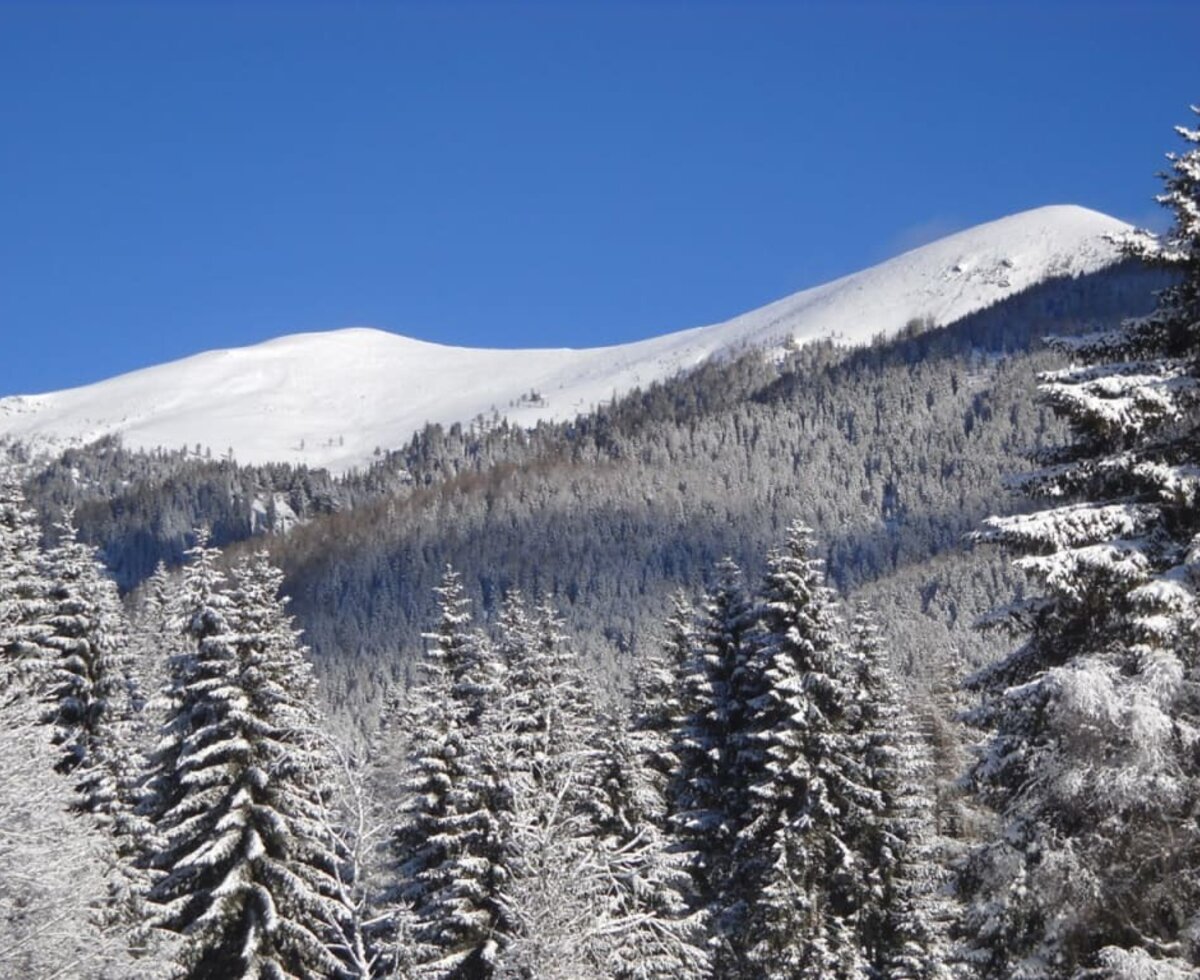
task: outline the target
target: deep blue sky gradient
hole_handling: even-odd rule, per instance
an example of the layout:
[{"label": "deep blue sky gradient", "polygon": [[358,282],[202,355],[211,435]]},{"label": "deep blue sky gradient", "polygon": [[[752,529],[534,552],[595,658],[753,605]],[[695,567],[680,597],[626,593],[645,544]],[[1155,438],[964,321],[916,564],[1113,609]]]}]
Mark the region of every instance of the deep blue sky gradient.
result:
[{"label": "deep blue sky gradient", "polygon": [[0,1],[0,395],[65,387],[213,347],[240,345],[291,332],[367,324],[449,344],[577,346],[619,342],[719,320],[872,263],[949,231],[1039,205],[1072,201],[1143,224],[1158,220],[1156,172],[1200,96],[1200,3],[522,3],[15,3]]}]

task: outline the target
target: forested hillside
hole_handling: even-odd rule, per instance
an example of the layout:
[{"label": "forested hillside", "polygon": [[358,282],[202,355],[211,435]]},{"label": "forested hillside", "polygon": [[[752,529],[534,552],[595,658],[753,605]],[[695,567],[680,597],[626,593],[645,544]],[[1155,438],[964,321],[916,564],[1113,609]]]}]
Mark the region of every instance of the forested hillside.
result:
[{"label": "forested hillside", "polygon": [[[754,349],[635,393],[574,421],[521,430],[504,422],[427,429],[364,473],[338,478],[287,466],[243,467],[196,453],[133,454],[112,441],[68,453],[26,483],[46,522],[71,504],[83,538],[96,545],[121,584],[135,587],[160,560],[176,565],[202,523],[222,546],[262,535],[282,568],[331,704],[370,720],[392,684],[403,683],[433,613],[432,593],[447,563],[461,570],[467,592],[489,618],[510,587],[554,601],[598,672],[619,688],[636,672],[639,653],[656,635],[672,591],[700,592],[720,557],[731,556],[756,575],[772,541],[796,518],[814,527],[834,581],[844,593],[866,595],[881,609],[897,663],[925,686],[955,663],[979,662],[991,648],[968,627],[987,608],[1009,598],[1019,583],[994,553],[964,554],[963,538],[984,516],[1022,505],[1003,490],[1006,475],[1022,468],[1027,453],[1062,435],[1051,415],[1033,404],[1034,375],[1061,357],[1041,349],[1043,336],[1097,330],[1149,309],[1163,274],[1129,265],[1077,279],[1053,280],[952,325],[912,322],[901,335],[849,350],[820,343],[772,357]],[[902,617],[906,628],[893,631],[890,616]]]},{"label": "forested hillside", "polygon": [[[399,460],[414,489],[298,529],[274,545],[315,649],[355,653],[350,662],[329,667],[332,685],[363,682],[362,657],[389,672],[432,615],[428,598],[446,562],[461,570],[469,593],[489,616],[510,586],[555,599],[587,650],[626,669],[661,619],[673,589],[700,590],[720,558],[731,555],[755,575],[772,540],[795,518],[814,527],[834,581],[847,593],[870,582],[881,599],[890,577],[943,554],[959,555],[965,535],[987,514],[1020,505],[1003,491],[1005,475],[1023,467],[1026,453],[1060,434],[1050,414],[1032,404],[1034,373],[1058,362],[1038,341],[1053,329],[1091,330],[1149,308],[1158,276],[1125,268],[1087,279],[1053,283],[948,328],[914,323],[909,335],[850,352],[824,345],[805,348],[780,361],[751,352],[731,363],[713,364],[564,426],[542,426],[528,435],[510,430],[426,432]],[[922,608],[939,625],[961,628],[967,659],[972,658],[968,627],[975,615],[1010,594],[1011,580],[987,561],[959,560],[922,579],[903,604]],[[918,654],[929,638],[911,630],[896,652],[902,661],[939,669]]]}]

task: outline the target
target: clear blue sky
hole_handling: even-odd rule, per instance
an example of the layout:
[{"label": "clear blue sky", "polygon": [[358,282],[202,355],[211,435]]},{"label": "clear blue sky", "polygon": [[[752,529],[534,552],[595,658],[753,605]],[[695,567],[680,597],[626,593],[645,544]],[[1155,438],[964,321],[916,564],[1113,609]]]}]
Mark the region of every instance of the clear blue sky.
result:
[{"label": "clear blue sky", "polygon": [[204,349],[249,343],[290,332],[367,324],[446,343],[504,346],[609,344],[722,319],[967,225],[1047,203],[1075,202],[1142,223],[1157,219],[1155,174],[1200,95],[1200,3],[595,3],[13,3],[0,0],[0,394],[62,388]]}]

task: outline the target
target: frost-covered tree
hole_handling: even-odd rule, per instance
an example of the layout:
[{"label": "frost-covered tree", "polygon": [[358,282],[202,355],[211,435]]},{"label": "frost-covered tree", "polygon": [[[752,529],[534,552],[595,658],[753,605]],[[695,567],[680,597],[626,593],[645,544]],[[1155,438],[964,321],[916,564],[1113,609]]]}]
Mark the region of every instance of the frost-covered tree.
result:
[{"label": "frost-covered tree", "polygon": [[593,696],[582,670],[578,654],[568,639],[562,618],[549,600],[544,600],[533,609],[531,642],[510,673],[504,706],[505,723],[518,733],[518,752],[535,770],[543,766],[552,768],[595,740],[596,714]]},{"label": "frost-covered tree", "polygon": [[35,513],[28,507],[16,473],[0,463],[0,697],[9,697],[26,691],[24,682],[41,673],[45,663],[46,653],[39,641],[44,629],[42,621],[49,608],[47,596],[48,585],[43,573],[43,558],[39,542],[40,534]]},{"label": "frost-covered tree", "polygon": [[744,593],[740,568],[728,558],[718,564],[716,586],[705,600],[690,653],[682,665],[679,692],[681,718],[673,737],[672,752],[679,764],[668,786],[669,813],[677,841],[688,856],[696,890],[695,905],[706,913],[719,932],[725,923],[732,849],[744,813],[745,789],[738,776],[738,746],[747,720],[749,634],[754,624],[754,609]]},{"label": "frost-covered tree", "polygon": [[1128,254],[1174,272],[1174,282],[1159,294],[1156,310],[1111,332],[1058,343],[1077,363],[1040,377],[1040,399],[1069,425],[1071,440],[1043,454],[1042,467],[1019,481],[1024,491],[1046,502],[1036,514],[990,519],[977,538],[1010,547],[1035,585],[1034,595],[997,613],[992,620],[1025,638],[1018,648],[971,680],[981,699],[970,720],[984,732],[968,782],[997,815],[996,836],[974,850],[960,883],[970,902],[964,930],[964,957],[986,976],[1060,977],[1153,958],[1200,966],[1200,827],[1194,817],[1200,800],[1196,746],[1200,740],[1200,703],[1197,699],[1197,598],[1200,582],[1200,130],[1178,129],[1190,149],[1171,156],[1162,202],[1174,213],[1174,226],[1163,236],[1135,232],[1124,241]]},{"label": "frost-covered tree", "polygon": [[637,665],[629,712],[615,705],[602,714],[596,734],[597,787],[593,806],[597,836],[611,872],[610,914],[627,925],[609,955],[609,969],[615,977],[707,976],[708,956],[705,946],[705,914],[695,908],[694,885],[688,872],[692,856],[677,845],[669,818],[668,784],[679,768],[672,741],[683,720],[681,693],[683,672],[694,647],[693,608],[682,594],[675,594],[662,643],[652,648]]},{"label": "frost-covered tree", "polygon": [[161,690],[167,679],[168,663],[180,640],[181,632],[180,591],[174,577],[163,562],[159,562],[152,574],[136,593],[131,615],[130,657],[140,690],[139,699],[143,707],[146,699]]},{"label": "frost-covered tree", "polygon": [[591,780],[591,764],[583,747],[573,751],[557,738],[555,742],[566,750],[553,765],[523,766],[520,758],[507,760],[513,771],[509,837],[512,856],[512,875],[503,893],[509,931],[497,956],[494,975],[499,980],[602,980],[609,975],[605,962],[614,944],[605,912],[609,881],[604,863],[598,860],[592,815],[577,803],[580,791]]},{"label": "frost-covered tree", "polygon": [[603,796],[598,729],[592,698],[559,616],[547,601],[528,612],[518,593],[507,596],[499,622],[498,646],[504,653],[509,672],[488,745],[511,790],[507,803],[508,880],[502,894],[506,934],[495,966],[497,978],[558,977],[600,978],[611,975],[609,961],[629,934],[629,923],[617,909],[619,888],[599,824]]},{"label": "frost-covered tree", "polygon": [[407,794],[392,840],[400,877],[397,898],[411,907],[417,940],[428,950],[424,971],[430,976],[489,977],[497,955],[497,933],[504,934],[503,911],[497,895],[504,882],[505,841],[500,826],[507,788],[488,748],[487,712],[497,697],[503,664],[488,640],[474,626],[460,576],[448,568],[438,591],[441,613],[437,629],[429,635],[419,683],[411,690],[404,714],[404,727],[409,731],[409,758],[403,778]]},{"label": "frost-covered tree", "polygon": [[657,776],[656,781],[665,800],[666,786],[678,767],[678,760],[672,750],[672,742],[683,721],[684,709],[681,693],[683,675],[695,644],[694,623],[695,613],[689,600],[680,592],[672,598],[672,613],[664,625],[664,636],[661,642],[652,646],[638,663],[631,698],[631,728],[639,753]]},{"label": "frost-covered tree", "polygon": [[495,707],[480,753],[490,771],[504,776],[497,783],[509,787],[504,809],[505,881],[501,894],[504,917],[494,967],[496,977],[642,978],[703,976],[706,962],[699,922],[683,900],[688,880],[663,831],[665,807],[661,774],[629,728],[628,719],[614,707],[601,723],[578,660],[551,605],[543,602],[530,614],[518,594],[507,595],[498,620],[496,646],[507,664],[507,684]]},{"label": "frost-covered tree", "polygon": [[675,847],[667,830],[666,807],[662,776],[655,765],[662,757],[648,755],[623,713],[615,707],[604,716],[597,731],[596,783],[592,806],[598,861],[609,877],[604,914],[611,922],[611,945],[606,957],[607,974],[620,980],[664,980],[672,977],[684,980],[708,976],[709,962],[704,915],[690,907],[691,881],[686,865],[688,856]]},{"label": "frost-covered tree", "polygon": [[329,925],[341,917],[335,869],[340,859],[323,825],[323,764],[316,742],[311,673],[276,590],[281,578],[261,554],[239,565],[236,591],[229,591],[217,566],[219,555],[202,536],[190,553],[182,604],[191,648],[173,660],[168,695],[171,711],[154,757],[148,809],[156,834],[150,865],[159,875],[150,891],[159,927],[184,934],[180,966],[189,979],[337,976],[341,966],[329,949]]},{"label": "frost-covered tree", "polygon": [[738,975],[771,978],[860,977],[869,965],[859,937],[859,919],[872,870],[862,851],[862,836],[883,806],[853,730],[856,691],[833,594],[824,583],[823,563],[814,556],[809,530],[798,523],[789,529],[786,547],[770,556],[762,596],[760,631],[750,668],[757,690],[738,753],[738,777],[745,789],[745,817],[737,836],[727,894],[737,926]]},{"label": "frost-covered tree", "polygon": [[93,980],[154,980],[171,975],[173,938],[167,937],[150,942],[134,942],[127,920],[113,912],[113,893],[125,886],[124,873],[111,842],[89,815],[77,812],[75,789],[70,778],[54,771],[59,751],[48,742],[35,699],[27,697],[0,704],[0,725],[5,733],[0,746],[0,886],[0,976],[18,978],[78,977]]},{"label": "frost-covered tree", "polygon": [[338,920],[330,922],[332,936],[331,949],[344,965],[345,980],[368,980],[385,976],[394,980],[409,980],[422,952],[413,933],[414,924],[409,907],[384,901],[390,858],[389,844],[394,812],[375,793],[366,760],[332,737],[325,738],[333,765],[332,792],[324,819],[326,832],[344,858],[336,872],[340,908]]},{"label": "frost-covered tree", "polygon": [[[44,618],[52,611],[32,514],[26,510],[14,480],[0,478],[0,642],[5,670],[0,689],[0,773],[0,975],[18,977],[66,976],[118,980],[166,976],[171,967],[162,942],[134,943],[127,921],[113,902],[129,884],[118,852],[90,815],[78,813],[82,776],[85,802],[96,800],[90,775],[103,770],[105,726],[56,728],[56,734],[70,733],[85,750],[81,763],[63,775],[63,747],[50,744],[43,701],[54,650],[40,642],[48,631]],[[101,720],[105,712],[95,712],[89,720]]]},{"label": "frost-covered tree", "polygon": [[106,576],[93,548],[79,541],[69,513],[57,526],[58,542],[47,554],[48,608],[41,642],[48,652],[46,698],[49,703],[44,720],[53,727],[52,741],[62,752],[56,767],[61,773],[75,773],[79,779],[81,807],[92,812],[111,811],[118,803],[118,785],[129,781],[135,770],[127,737],[131,712],[131,683],[125,659],[130,630],[114,583]]},{"label": "frost-covered tree", "polygon": [[904,702],[890,668],[883,639],[869,611],[857,608],[850,626],[850,651],[855,683],[852,729],[865,764],[869,786],[878,793],[880,808],[862,828],[857,848],[864,862],[863,905],[858,915],[860,942],[874,975],[895,980],[935,980],[950,976],[949,924],[955,911],[943,890],[945,875],[935,823],[933,774],[929,748],[915,721],[912,706]]}]

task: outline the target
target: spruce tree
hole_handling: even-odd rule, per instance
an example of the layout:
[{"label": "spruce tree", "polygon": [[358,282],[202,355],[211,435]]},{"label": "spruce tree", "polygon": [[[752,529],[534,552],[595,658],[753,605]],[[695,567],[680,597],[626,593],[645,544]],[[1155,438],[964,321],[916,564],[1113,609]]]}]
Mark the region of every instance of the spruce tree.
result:
[{"label": "spruce tree", "polygon": [[48,593],[49,583],[45,580],[39,529],[35,513],[29,508],[15,472],[7,466],[0,465],[0,698],[21,697],[43,677],[47,654],[40,641],[44,629],[43,620],[49,609]]},{"label": "spruce tree", "polygon": [[864,862],[863,906],[859,914],[860,943],[873,974],[893,980],[934,980],[949,976],[950,947],[947,928],[955,910],[942,892],[945,878],[934,816],[934,790],[930,753],[923,734],[917,727],[911,705],[905,705],[888,663],[882,638],[868,610],[857,608],[850,627],[851,663],[856,675],[852,730],[866,767],[869,786],[879,794],[880,810],[863,827],[857,847]]},{"label": "spruce tree", "polygon": [[1200,795],[1195,751],[1200,718],[1196,696],[1197,600],[1200,582],[1200,131],[1178,128],[1190,149],[1173,155],[1161,202],[1173,211],[1174,225],[1163,237],[1137,232],[1124,241],[1128,254],[1175,274],[1150,316],[1126,321],[1118,331],[1057,343],[1076,363],[1041,376],[1039,398],[1069,425],[1071,439],[1041,455],[1042,467],[1019,481],[1026,493],[1045,502],[1037,513],[989,520],[977,539],[999,543],[1021,555],[1015,564],[1031,577],[1036,594],[998,612],[991,620],[1024,638],[1021,646],[971,679],[981,701],[970,717],[984,735],[967,781],[997,815],[997,833],[974,851],[959,884],[970,903],[964,925],[964,957],[984,976],[1068,977],[1081,970],[1104,976],[1109,963],[1159,958],[1159,969],[1200,967],[1197,910],[1200,905],[1200,828],[1194,818]]},{"label": "spruce tree", "polygon": [[734,775],[738,740],[749,708],[744,699],[749,632],[753,624],[753,609],[742,588],[741,571],[731,559],[725,559],[717,566],[717,585],[703,603],[701,620],[690,653],[681,667],[679,695],[682,717],[674,734],[672,752],[679,765],[668,786],[670,814],[675,833],[690,856],[701,905],[710,905],[724,892],[733,840],[739,824],[743,802]]},{"label": "spruce tree", "polygon": [[735,842],[728,894],[737,924],[738,975],[771,978],[847,978],[861,976],[869,966],[857,931],[870,869],[861,849],[862,836],[883,806],[853,732],[856,693],[833,594],[824,584],[823,563],[814,556],[810,533],[798,523],[790,528],[786,548],[770,557],[762,596],[761,627],[750,669],[757,692],[750,703],[751,713],[739,746],[737,779],[746,789],[745,819]]},{"label": "spruce tree", "polygon": [[561,617],[548,601],[541,602],[530,612],[518,593],[512,593],[506,600],[500,623],[499,647],[504,652],[507,668],[504,692],[497,707],[496,729],[515,770],[525,773],[535,786],[548,786],[559,780],[562,771],[571,771],[573,805],[584,799],[596,782],[596,712],[591,694],[576,655],[565,634]]},{"label": "spruce tree", "polygon": [[614,980],[684,980],[708,976],[709,959],[705,944],[706,933],[703,914],[690,908],[691,881],[685,864],[686,856],[677,852],[667,828],[662,775],[655,766],[662,756],[648,754],[623,712],[615,707],[604,716],[597,731],[597,788],[592,813],[598,858],[610,878],[605,913],[610,920],[612,941],[606,957],[606,968]]},{"label": "spruce tree", "polygon": [[502,769],[488,750],[488,713],[498,693],[503,668],[489,641],[474,628],[459,574],[448,568],[437,591],[441,612],[437,630],[429,635],[420,681],[411,692],[403,716],[410,735],[409,758],[404,778],[407,795],[392,841],[400,876],[398,898],[412,907],[417,941],[427,950],[427,966],[433,976],[486,977],[492,974],[497,953],[496,934],[504,934],[503,915],[497,896],[504,883],[505,842],[498,824],[505,791]]},{"label": "spruce tree", "polygon": [[131,946],[152,961],[171,941],[148,930],[144,897],[150,882],[140,861],[149,828],[135,810],[139,800],[139,782],[144,769],[142,699],[129,654],[131,629],[114,582],[107,575],[94,548],[80,541],[70,511],[55,527],[59,539],[45,556],[46,602],[40,641],[45,650],[42,723],[50,726],[57,759],[55,767],[74,787],[73,809],[87,813],[110,834],[103,845],[111,860],[107,900],[95,914],[108,930],[127,932]]},{"label": "spruce tree", "polygon": [[664,832],[662,777],[644,746],[629,731],[629,718],[615,706],[598,716],[593,697],[556,611],[545,601],[530,615],[516,593],[507,595],[499,618],[497,644],[508,666],[508,683],[497,705],[488,745],[510,790],[504,815],[507,883],[502,895],[505,921],[496,968],[496,977],[630,978],[695,977],[705,975],[707,961],[700,922],[684,901],[688,880]]},{"label": "spruce tree", "polygon": [[665,624],[662,643],[653,645],[638,665],[631,697],[631,727],[639,752],[656,776],[656,783],[665,800],[666,785],[677,770],[678,761],[672,750],[672,741],[683,720],[684,712],[681,690],[684,671],[695,645],[694,612],[690,602],[680,593],[672,598],[672,612]]},{"label": "spruce tree", "polygon": [[167,679],[168,661],[179,641],[181,633],[179,602],[180,592],[165,564],[159,561],[150,577],[136,593],[137,600],[132,613],[132,631],[130,649],[133,668],[138,680],[141,701],[161,690]]},{"label": "spruce tree", "polygon": [[79,541],[70,513],[56,527],[59,542],[47,554],[48,601],[50,606],[41,643],[49,651],[46,698],[49,704],[44,720],[53,727],[52,741],[61,752],[56,768],[63,773],[75,773],[80,779],[81,807],[91,812],[110,811],[118,804],[118,781],[128,778],[133,767],[119,758],[129,746],[121,734],[131,723],[131,685],[125,655],[130,631],[115,585],[102,570],[93,548]]},{"label": "spruce tree", "polygon": [[683,672],[695,643],[692,606],[681,593],[672,598],[672,614],[666,622],[663,641],[651,648],[638,665],[628,713],[614,705],[602,714],[597,732],[598,793],[595,811],[598,836],[612,874],[611,914],[628,924],[609,956],[613,976],[642,978],[707,976],[708,961],[705,914],[697,910],[689,867],[691,856],[677,845],[669,817],[668,784],[679,768],[672,741],[683,720],[681,693]]},{"label": "spruce tree", "polygon": [[554,608],[545,600],[528,613],[518,594],[508,596],[501,616],[499,644],[508,662],[508,679],[497,709],[495,736],[489,743],[510,786],[507,821],[508,881],[503,896],[507,930],[496,966],[497,978],[537,977],[588,980],[610,976],[611,960],[629,932],[627,920],[613,921],[620,892],[598,823],[603,806],[602,765],[595,708],[576,656]]},{"label": "spruce tree", "polygon": [[157,839],[149,862],[158,875],[149,896],[158,906],[156,925],[184,935],[181,959],[183,975],[196,980],[336,976],[341,967],[326,945],[341,916],[333,867],[338,861],[321,818],[321,761],[314,741],[311,675],[276,590],[280,576],[261,555],[239,566],[239,588],[231,594],[217,565],[219,554],[202,535],[190,554],[182,602],[190,648],[173,661],[168,696],[171,710],[154,756],[148,808]]}]

